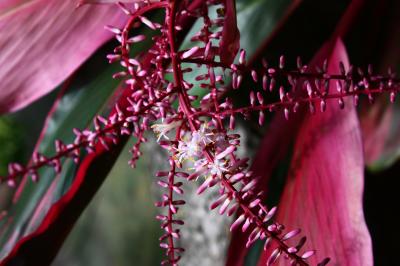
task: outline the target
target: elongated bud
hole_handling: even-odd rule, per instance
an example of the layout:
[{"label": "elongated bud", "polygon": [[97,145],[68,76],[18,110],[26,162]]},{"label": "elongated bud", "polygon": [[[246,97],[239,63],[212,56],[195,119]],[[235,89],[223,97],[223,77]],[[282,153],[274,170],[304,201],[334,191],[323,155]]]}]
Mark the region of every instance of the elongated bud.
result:
[{"label": "elongated bud", "polygon": [[234,115],[230,115],[229,126],[230,130],[233,130],[235,127],[235,119]]},{"label": "elongated bud", "polygon": [[249,96],[250,98],[250,102],[251,106],[254,106],[255,104],[255,98],[254,91],[251,91]]},{"label": "elongated bud", "polygon": [[239,216],[232,224],[230,228],[231,233],[234,230],[243,223],[245,219],[245,215],[243,214]]},{"label": "elongated bud", "polygon": [[184,52],[181,57],[184,59],[188,58],[195,54],[200,48],[199,46],[196,46]]},{"label": "elongated bud", "polygon": [[394,91],[391,91],[390,94],[390,102],[393,103],[395,102],[395,99],[396,95]]},{"label": "elongated bud", "polygon": [[315,254],[315,250],[309,250],[311,251],[306,251],[301,257],[301,258],[306,259],[314,255]]},{"label": "elongated bud", "polygon": [[247,62],[245,60],[246,56],[246,52],[243,48],[240,52],[239,60],[239,64],[243,65]]},{"label": "elongated bud", "polygon": [[326,110],[326,102],[323,98],[320,103],[320,110],[321,112],[325,112]]},{"label": "elongated bud", "polygon": [[257,94],[257,99],[260,105],[263,105],[264,101],[264,99],[261,93],[260,92],[257,92],[256,96]]},{"label": "elongated bud", "polygon": [[275,87],[276,81],[273,77],[272,79],[271,77],[269,87],[269,91],[272,92]]},{"label": "elongated bud", "polygon": [[281,86],[279,90],[279,94],[281,102],[282,101],[284,101],[285,96],[285,92],[283,86]]},{"label": "elongated bud", "polygon": [[118,35],[122,33],[121,29],[118,28],[113,26],[107,25],[103,27],[105,28],[105,29],[115,34],[119,34]]},{"label": "elongated bud", "polygon": [[290,120],[289,119],[290,112],[288,108],[284,108],[284,116],[286,120]]},{"label": "elongated bud", "polygon": [[150,29],[154,30],[156,29],[156,25],[151,21],[145,17],[143,16],[139,16],[139,18],[143,24],[147,25]]},{"label": "elongated bud", "polygon": [[251,73],[252,78],[254,82],[257,82],[258,78],[257,76],[257,72],[254,70],[252,70]]},{"label": "elongated bud", "polygon": [[263,111],[259,111],[259,118],[258,122],[261,127],[263,125],[265,120],[265,116]]},{"label": "elongated bud", "polygon": [[262,87],[264,91],[266,91],[268,86],[268,79],[267,75],[264,74],[263,76],[262,83]]},{"label": "elongated bud", "polygon": [[282,250],[279,248],[278,248],[274,250],[268,259],[266,265],[269,266],[275,263],[282,253]]},{"label": "elongated bud", "polygon": [[281,54],[279,61],[279,68],[282,69],[285,67],[285,57],[282,55]]},{"label": "elongated bud", "polygon": [[294,230],[293,230],[287,233],[282,237],[282,241],[285,241],[298,235],[301,231],[300,229],[296,229]]}]

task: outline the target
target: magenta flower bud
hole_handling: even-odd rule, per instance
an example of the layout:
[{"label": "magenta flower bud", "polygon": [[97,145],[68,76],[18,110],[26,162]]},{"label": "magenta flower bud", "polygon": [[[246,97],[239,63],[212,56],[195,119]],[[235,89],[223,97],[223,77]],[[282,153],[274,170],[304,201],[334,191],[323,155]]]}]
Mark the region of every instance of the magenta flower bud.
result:
[{"label": "magenta flower bud", "polygon": [[251,106],[254,106],[255,104],[255,98],[254,91],[251,91],[249,97],[250,95],[250,102]]},{"label": "magenta flower bud", "polygon": [[184,59],[191,57],[193,55],[198,51],[199,51],[200,47],[198,46],[194,46],[196,47],[193,47],[190,49],[186,51],[182,54],[181,58]]},{"label": "magenta flower bud", "polygon": [[113,33],[118,35],[122,33],[121,29],[118,28],[113,26],[107,25],[103,27],[105,28],[105,29]]},{"label": "magenta flower bud", "polygon": [[249,218],[248,217],[242,227],[242,232],[244,233],[249,227],[251,223]]},{"label": "magenta flower bud", "polygon": [[243,223],[245,219],[245,215],[243,214],[239,216],[232,224],[230,228],[231,233],[234,230]]},{"label": "magenta flower bud", "polygon": [[296,229],[294,230],[293,230],[287,233],[281,238],[283,242],[284,241],[285,241],[294,237],[298,235],[301,231],[301,229]]},{"label": "magenta flower bud", "polygon": [[311,251],[306,251],[301,257],[301,258],[306,259],[314,255],[315,254],[315,250],[309,250]]}]

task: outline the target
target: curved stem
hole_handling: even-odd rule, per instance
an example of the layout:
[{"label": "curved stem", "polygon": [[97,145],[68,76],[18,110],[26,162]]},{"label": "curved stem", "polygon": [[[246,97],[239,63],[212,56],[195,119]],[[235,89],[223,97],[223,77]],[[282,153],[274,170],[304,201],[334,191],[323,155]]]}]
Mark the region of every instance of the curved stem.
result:
[{"label": "curved stem", "polygon": [[177,54],[177,49],[175,39],[175,24],[178,0],[171,0],[169,8],[167,13],[168,23],[168,36],[170,49],[171,63],[173,71],[174,81],[174,85],[178,90],[179,105],[184,113],[187,118],[188,116],[188,121],[190,126],[193,131],[196,131],[197,129],[195,125],[191,119],[190,120],[191,114],[190,103],[188,99],[187,93],[183,87],[182,80],[182,73],[180,67],[180,58],[178,52]]}]

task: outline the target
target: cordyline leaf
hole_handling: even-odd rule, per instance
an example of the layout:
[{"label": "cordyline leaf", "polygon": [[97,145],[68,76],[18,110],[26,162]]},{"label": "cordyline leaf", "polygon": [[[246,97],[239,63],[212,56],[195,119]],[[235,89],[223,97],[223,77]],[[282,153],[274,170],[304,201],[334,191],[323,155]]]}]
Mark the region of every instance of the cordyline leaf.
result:
[{"label": "cordyline leaf", "polygon": [[[300,129],[294,148],[294,152],[288,177],[280,202],[279,209],[276,220],[283,224],[290,230],[294,228],[302,228],[303,234],[309,238],[301,252],[317,249],[317,255],[312,257],[307,260],[311,265],[315,265],[325,257],[330,257],[333,265],[373,265],[371,240],[364,219],[362,204],[364,161],[361,134],[355,109],[350,98],[345,101],[346,106],[344,110],[340,110],[339,106],[333,102],[329,105],[326,112],[307,116]],[[338,40],[329,59],[328,68],[328,73],[340,73],[339,62],[343,62],[346,68],[350,67],[343,42]],[[258,265],[265,265],[272,248],[263,254]],[[288,240],[289,244],[294,246],[298,244],[293,240]],[[336,89],[330,84],[330,90]],[[280,263],[284,266],[284,259]]]},{"label": "cordyline leaf", "polygon": [[[36,0],[21,5],[12,12],[7,12],[0,16],[0,50],[0,78],[2,82],[0,86],[0,113],[14,111],[27,105],[55,88],[79,66],[102,44],[111,37],[110,33],[104,30],[104,24],[119,26],[126,20],[126,16],[116,7],[98,6],[87,6],[76,9],[76,1]],[[18,4],[22,1],[14,1],[9,3]],[[5,5],[5,8],[12,8],[12,5]]]},{"label": "cordyline leaf", "polygon": [[30,2],[31,2],[36,0],[4,0],[0,2],[0,17],[5,14],[9,12],[13,12],[14,11],[21,7],[21,6]]}]

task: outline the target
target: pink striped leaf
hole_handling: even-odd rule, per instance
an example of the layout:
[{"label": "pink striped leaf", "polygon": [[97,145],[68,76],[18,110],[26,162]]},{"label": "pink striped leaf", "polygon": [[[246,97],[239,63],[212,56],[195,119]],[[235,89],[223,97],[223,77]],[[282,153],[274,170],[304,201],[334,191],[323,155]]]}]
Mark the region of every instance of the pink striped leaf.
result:
[{"label": "pink striped leaf", "polygon": [[100,46],[111,37],[111,33],[104,30],[104,24],[119,26],[128,18],[117,7],[105,6],[86,6],[76,9],[76,2],[70,0],[66,1],[48,0],[8,0],[0,4],[0,66],[0,77],[2,81],[0,87],[0,113],[13,111],[23,107],[44,95],[56,87],[72,73]]}]

